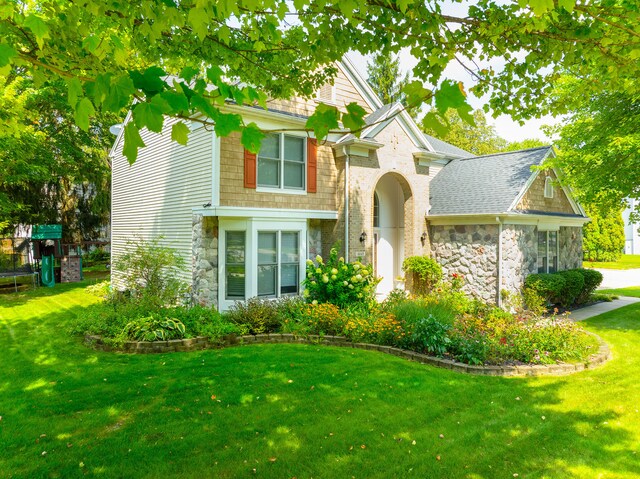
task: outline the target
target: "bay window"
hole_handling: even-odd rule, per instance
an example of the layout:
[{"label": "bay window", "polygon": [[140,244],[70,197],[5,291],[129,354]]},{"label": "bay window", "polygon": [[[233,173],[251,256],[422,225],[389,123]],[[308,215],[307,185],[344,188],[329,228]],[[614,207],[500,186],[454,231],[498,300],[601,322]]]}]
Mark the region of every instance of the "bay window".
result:
[{"label": "bay window", "polygon": [[277,298],[282,296],[299,294],[301,290],[301,282],[305,269],[307,221],[283,219],[274,220],[250,218],[248,219],[232,219],[220,221],[220,252],[221,262],[219,270],[220,295],[219,308],[226,311],[235,301],[242,301],[257,296],[263,298]]}]

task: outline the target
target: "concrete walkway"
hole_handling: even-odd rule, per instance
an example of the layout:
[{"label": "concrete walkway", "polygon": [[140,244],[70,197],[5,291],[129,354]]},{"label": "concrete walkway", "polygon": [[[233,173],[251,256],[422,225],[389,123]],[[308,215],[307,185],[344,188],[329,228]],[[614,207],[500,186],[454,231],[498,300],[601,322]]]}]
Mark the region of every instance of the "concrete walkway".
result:
[{"label": "concrete walkway", "polygon": [[640,302],[640,298],[620,296],[620,299],[609,302],[603,302],[581,308],[572,312],[569,317],[572,320],[577,321],[581,321],[601,314],[610,311],[632,304]]},{"label": "concrete walkway", "polygon": [[602,289],[615,289],[636,286],[640,286],[640,269],[618,270],[596,269],[596,270],[603,274],[603,280],[599,288]]}]

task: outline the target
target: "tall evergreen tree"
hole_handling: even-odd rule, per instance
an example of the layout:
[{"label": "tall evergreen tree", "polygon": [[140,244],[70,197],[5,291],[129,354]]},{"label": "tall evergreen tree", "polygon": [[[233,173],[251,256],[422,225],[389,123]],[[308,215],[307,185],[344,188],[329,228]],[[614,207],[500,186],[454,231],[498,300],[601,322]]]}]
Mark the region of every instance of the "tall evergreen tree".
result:
[{"label": "tall evergreen tree", "polygon": [[406,99],[401,89],[409,83],[409,78],[408,74],[402,75],[400,70],[399,59],[397,56],[393,56],[390,52],[380,51],[374,54],[371,61],[367,66],[368,82],[385,104],[393,103],[399,101],[405,104]]}]

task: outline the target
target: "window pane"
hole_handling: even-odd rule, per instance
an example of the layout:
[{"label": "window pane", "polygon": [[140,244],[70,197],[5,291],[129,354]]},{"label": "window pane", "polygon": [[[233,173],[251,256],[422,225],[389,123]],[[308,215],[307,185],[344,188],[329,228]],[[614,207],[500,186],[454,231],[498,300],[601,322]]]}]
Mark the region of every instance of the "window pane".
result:
[{"label": "window pane", "polygon": [[281,294],[290,294],[298,292],[298,286],[299,282],[298,277],[299,266],[296,262],[296,264],[283,264],[281,267],[281,286],[280,290]]},{"label": "window pane", "polygon": [[280,160],[275,160],[259,158],[258,161],[258,185],[263,186],[273,186],[278,187],[280,184]]},{"label": "window pane", "polygon": [[245,299],[245,231],[226,231],[226,250],[225,254],[226,270],[226,299]]},{"label": "window pane", "polygon": [[538,273],[547,273],[547,231],[538,231]]},{"label": "window pane", "polygon": [[299,258],[298,232],[281,232],[281,263],[299,263]]},{"label": "window pane", "polygon": [[227,299],[245,299],[245,270],[244,265],[232,266],[234,265],[227,265],[226,272],[226,295]]},{"label": "window pane", "polygon": [[244,264],[245,260],[245,231],[226,231],[226,264]]},{"label": "window pane", "polygon": [[276,277],[277,265],[269,265],[267,266],[258,266],[258,296],[275,296],[276,292]]},{"label": "window pane", "polygon": [[284,164],[284,186],[287,188],[304,188],[304,163],[297,163],[286,161]]},{"label": "window pane", "polygon": [[280,147],[279,140],[280,136],[277,134],[267,134],[262,141],[261,148],[258,156],[263,157],[275,159],[280,159]]},{"label": "window pane", "polygon": [[304,147],[306,142],[304,138],[285,136],[284,139],[284,159],[287,160],[299,162],[304,162]]},{"label": "window pane", "polygon": [[267,264],[277,264],[277,254],[276,250],[277,246],[276,239],[276,232],[258,232],[258,264],[262,265]]},{"label": "window pane", "polygon": [[548,261],[549,265],[549,273],[557,272],[558,268],[557,242],[557,232],[548,232],[549,250],[549,257]]},{"label": "window pane", "polygon": [[374,227],[378,227],[380,226],[379,217],[379,199],[378,194],[374,192],[374,197],[373,218],[373,225]]}]

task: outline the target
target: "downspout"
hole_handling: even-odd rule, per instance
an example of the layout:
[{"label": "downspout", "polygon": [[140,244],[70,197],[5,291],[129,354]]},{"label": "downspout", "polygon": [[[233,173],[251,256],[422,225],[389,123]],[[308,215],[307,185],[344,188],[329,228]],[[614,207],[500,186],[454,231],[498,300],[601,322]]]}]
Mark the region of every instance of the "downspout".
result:
[{"label": "downspout", "polygon": [[347,263],[349,262],[349,167],[350,159],[347,147],[344,148],[345,156],[345,185],[344,200],[345,204],[344,206],[345,216],[344,214],[345,222],[345,236],[344,240],[345,248],[345,254],[344,256]]},{"label": "downspout", "polygon": [[498,237],[497,260],[497,303],[498,307],[502,307],[501,286],[501,281],[502,273],[501,269],[502,251],[502,240],[503,224],[500,218],[496,216],[496,220],[498,221],[499,232]]}]

